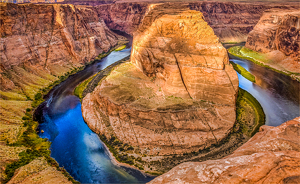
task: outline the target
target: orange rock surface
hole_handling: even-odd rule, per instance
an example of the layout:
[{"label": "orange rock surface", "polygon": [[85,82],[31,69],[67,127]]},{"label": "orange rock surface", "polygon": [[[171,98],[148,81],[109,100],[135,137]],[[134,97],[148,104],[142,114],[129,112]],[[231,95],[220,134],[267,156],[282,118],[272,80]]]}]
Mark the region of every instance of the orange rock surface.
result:
[{"label": "orange rock surface", "polygon": [[[48,5],[38,5],[28,4],[20,5],[1,3],[0,8],[1,29],[0,56],[1,63],[0,78],[1,90],[12,90],[21,86],[22,90],[25,91],[20,83],[20,81],[11,77],[20,73],[18,67],[25,69],[25,71],[45,79],[52,79],[46,74],[59,76],[93,59],[100,54],[107,51],[118,43],[122,38],[107,28],[103,20],[98,18],[97,12],[90,8],[81,6],[52,4]],[[30,83],[37,86],[37,81],[31,81],[27,79],[26,83]]]},{"label": "orange rock surface", "polygon": [[299,183],[300,179],[300,116],[277,127],[262,126],[259,132],[246,143],[229,156],[218,160],[210,160],[203,162],[189,162],[181,164],[177,166],[168,172],[156,178],[150,182],[151,184],[158,183],[226,183],[230,184],[241,183]]},{"label": "orange rock surface", "polygon": [[139,154],[160,155],[181,154],[199,150],[216,143],[226,137],[235,123],[235,102],[238,89],[238,80],[237,75],[228,61],[227,53],[218,40],[213,31],[204,20],[200,12],[190,10],[185,6],[176,7],[169,4],[153,5],[141,24],[138,32],[134,35],[133,48],[131,56],[131,63],[126,63],[119,66],[110,73],[93,92],[89,94],[83,99],[82,106],[83,117],[91,129],[101,135],[108,137],[115,136],[122,142],[134,146]]},{"label": "orange rock surface", "polygon": [[284,70],[299,73],[300,71],[300,11],[299,9],[289,9],[285,10],[279,9],[270,9],[272,10],[265,11],[260,20],[253,30],[249,33],[246,44],[246,47],[261,53],[264,53],[270,61],[270,63]]}]

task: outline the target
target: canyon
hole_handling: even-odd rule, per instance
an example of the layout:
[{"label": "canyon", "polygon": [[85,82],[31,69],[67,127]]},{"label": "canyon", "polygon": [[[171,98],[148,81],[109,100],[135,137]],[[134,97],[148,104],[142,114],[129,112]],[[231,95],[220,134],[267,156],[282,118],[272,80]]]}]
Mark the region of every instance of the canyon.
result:
[{"label": "canyon", "polygon": [[[44,5],[0,3],[0,28],[1,32],[0,47],[0,89],[0,130],[1,134],[0,148],[1,183],[5,178],[5,165],[19,159],[19,154],[28,148],[24,146],[9,146],[17,141],[25,130],[22,119],[38,93],[61,78],[77,71],[95,59],[103,57],[106,53],[127,42],[125,38],[110,30],[120,30],[135,36],[131,63],[125,63],[113,70],[110,76],[103,80],[93,93],[87,95],[83,102],[83,112],[86,120],[92,130],[108,139],[113,138],[133,146],[132,155],[155,155],[155,159],[166,155],[191,153],[218,143],[228,135],[235,121],[235,102],[238,86],[238,81],[235,73],[229,64],[227,54],[220,42],[247,42],[246,47],[259,52],[271,52],[270,57],[282,56],[280,66],[294,72],[299,71],[299,25],[299,10],[299,4],[291,3],[268,3],[194,2],[183,4],[156,4],[127,2],[93,6],[85,5],[51,4]],[[265,154],[258,149],[242,147],[232,155],[221,160],[204,162],[211,168],[215,168],[216,162],[227,167],[228,161],[233,163],[232,159],[244,158],[257,160],[260,155],[271,163],[269,171],[275,168],[274,163],[280,163],[280,159],[292,158],[291,153],[296,155],[287,165],[298,168],[299,143],[291,137],[286,137],[288,148],[281,152],[266,150]],[[68,179],[55,167],[51,166],[41,157],[18,169],[10,183],[30,183],[34,181],[41,183],[49,181],[67,183]],[[179,166],[152,182],[171,182],[177,180],[175,174],[182,182],[185,176],[178,174],[178,168],[191,167],[190,174],[196,177],[194,167],[199,168],[197,163],[187,163]],[[296,119],[277,128],[264,127],[255,140],[264,139],[267,132],[279,131],[293,135],[299,125]],[[275,177],[287,182],[297,181],[299,174],[298,170],[288,176],[279,174]],[[189,25],[189,17],[193,21],[193,17],[202,20],[197,23],[201,31],[187,29],[184,25]],[[173,11],[182,15],[181,20],[175,15],[167,15]],[[120,86],[120,81],[132,85],[129,87]],[[171,19],[179,19],[171,24],[164,23]],[[208,35],[200,45],[194,43],[203,38]],[[199,36],[194,38],[189,33],[194,31]],[[258,176],[253,176],[249,181],[258,181]],[[230,170],[232,178],[239,174]],[[262,28],[266,28],[267,35],[262,34]],[[240,167],[244,167],[243,163],[234,163]],[[157,32],[155,25],[162,26]],[[142,136],[145,132],[150,137]],[[200,132],[202,137],[195,136]],[[182,34],[186,39],[180,39]],[[265,142],[269,147],[271,142]],[[255,152],[258,155],[249,155]],[[202,25],[206,31],[201,30]],[[207,76],[200,79],[203,74]],[[162,11],[159,7],[167,10]],[[250,147],[248,143],[244,146]]]}]

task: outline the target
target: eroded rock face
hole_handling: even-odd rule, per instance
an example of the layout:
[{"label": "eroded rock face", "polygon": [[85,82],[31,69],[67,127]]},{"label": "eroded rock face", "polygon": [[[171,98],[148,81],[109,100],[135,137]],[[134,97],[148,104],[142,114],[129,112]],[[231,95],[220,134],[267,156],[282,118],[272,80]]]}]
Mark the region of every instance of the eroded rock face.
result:
[{"label": "eroded rock face", "polygon": [[226,49],[223,47],[218,38],[208,24],[203,20],[203,16],[200,12],[189,10],[187,6],[183,5],[180,6],[176,5],[165,4],[155,8],[145,16],[140,28],[134,36],[133,47],[131,58],[131,62],[135,64],[143,73],[149,77],[153,77],[156,84],[160,86],[165,95],[172,95],[184,98],[191,98],[199,100],[205,100],[217,103],[234,105],[236,93],[238,86],[238,80],[234,71],[229,63]]},{"label": "eroded rock face", "polygon": [[151,181],[150,183],[229,183],[231,184],[244,182],[249,183],[298,183],[300,178],[300,116],[277,127],[263,126],[259,129],[261,130],[245,144],[239,148],[231,155],[219,160],[210,160],[203,162],[191,162],[180,164],[168,172]]},{"label": "eroded rock face", "polygon": [[24,69],[28,72],[42,78],[51,79],[51,76],[47,76],[46,74],[58,76],[93,59],[100,54],[107,51],[118,43],[122,38],[111,31],[107,28],[103,20],[98,18],[98,13],[91,8],[81,6],[67,5],[35,5],[31,4],[23,5],[19,5],[2,3],[0,7],[1,27],[0,53],[1,65],[1,82],[2,90],[11,90],[18,86],[23,86],[16,80],[11,80],[15,74],[7,71],[11,70],[17,73]]},{"label": "eroded rock face", "polygon": [[[15,143],[25,129],[22,118],[25,114],[27,108],[32,108],[30,99],[34,99],[35,94],[48,85],[57,80],[61,76],[89,62],[101,53],[108,51],[124,38],[117,35],[107,28],[103,20],[99,18],[97,12],[91,7],[51,4],[43,5],[0,3],[0,104],[0,174],[0,184],[5,178],[4,170],[7,164],[19,159],[18,154],[26,147],[16,148],[5,144],[10,143]],[[39,165],[47,164],[47,168],[39,173],[34,172],[29,174],[20,171],[10,183],[42,183],[46,182],[55,183],[67,183],[68,179],[62,174],[54,168],[44,162]],[[22,177],[27,178],[19,178],[21,172]]]},{"label": "eroded rock face", "polygon": [[290,10],[272,9],[265,12],[258,23],[253,30],[250,32],[247,40],[246,47],[261,53],[267,53],[269,59],[285,69],[290,71],[299,73],[300,69],[300,10]]},{"label": "eroded rock face", "polygon": [[117,3],[97,6],[96,9],[98,16],[102,18],[110,29],[113,29],[120,30],[132,35],[138,28],[138,27],[142,21],[144,16],[148,10],[149,3],[140,2],[138,3],[134,2],[136,3]]},{"label": "eroded rock face", "polygon": [[153,5],[151,10],[144,18],[139,30],[134,37],[131,63],[126,63],[119,66],[112,71],[93,92],[89,94],[83,99],[82,106],[83,117],[91,129],[102,136],[109,138],[113,136],[122,142],[135,147],[135,153],[153,156],[161,156],[175,154],[181,154],[196,151],[207,147],[220,141],[228,135],[235,121],[235,103],[238,87],[238,79],[236,73],[229,63],[226,51],[219,42],[213,31],[204,20],[200,12],[190,10],[184,5],[179,7],[168,4]]},{"label": "eroded rock face", "polygon": [[[300,7],[298,3],[291,3],[287,2],[283,3],[271,3],[257,2],[253,3],[245,2],[202,2],[194,2],[188,3],[189,9],[199,11],[203,13],[205,20],[213,29],[215,33],[220,39],[221,42],[246,42],[248,33],[252,30],[259,20],[264,11],[271,8],[279,8],[283,10],[291,8],[296,9]],[[138,29],[138,25],[142,22],[144,16],[149,10],[151,3],[137,2],[119,2],[114,4],[102,5],[96,7],[99,16],[105,20],[105,22],[109,28],[123,30],[129,34],[133,34]],[[179,2],[177,6],[175,2],[176,7],[183,3]],[[156,3],[153,0],[152,3]]]}]

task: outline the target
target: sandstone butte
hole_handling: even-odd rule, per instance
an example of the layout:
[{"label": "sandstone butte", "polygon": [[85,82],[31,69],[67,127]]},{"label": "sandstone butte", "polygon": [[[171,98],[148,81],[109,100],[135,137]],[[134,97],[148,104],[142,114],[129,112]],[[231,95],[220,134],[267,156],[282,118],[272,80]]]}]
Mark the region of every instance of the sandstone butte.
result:
[{"label": "sandstone butte", "polygon": [[300,73],[300,9],[293,10],[271,9],[272,10],[265,11],[257,24],[251,32],[249,33],[245,47],[249,48],[260,53],[264,54],[269,61],[269,65],[277,69],[282,70],[289,71],[295,73]]},{"label": "sandstone butte", "polygon": [[90,93],[83,99],[82,106],[83,117],[92,130],[108,139],[113,136],[122,142],[134,147],[136,153],[140,155],[145,154],[149,156],[159,156],[188,153],[202,149],[217,143],[228,135],[235,122],[235,105],[238,89],[238,76],[229,62],[226,50],[222,45],[210,26],[204,21],[202,13],[190,9],[185,5],[160,4],[151,6],[138,30],[134,35],[133,45],[130,62],[118,66]]},{"label": "sandstone butte", "polygon": [[224,158],[217,160],[208,160],[204,162],[189,162],[178,165],[168,172],[156,178],[149,183],[151,184],[158,183],[162,184],[171,183],[221,183],[225,184],[246,183],[267,183],[265,184],[274,183],[299,183],[300,179],[300,117],[293,119],[277,127],[265,126],[260,127],[260,131],[246,143],[235,151],[230,155]]}]

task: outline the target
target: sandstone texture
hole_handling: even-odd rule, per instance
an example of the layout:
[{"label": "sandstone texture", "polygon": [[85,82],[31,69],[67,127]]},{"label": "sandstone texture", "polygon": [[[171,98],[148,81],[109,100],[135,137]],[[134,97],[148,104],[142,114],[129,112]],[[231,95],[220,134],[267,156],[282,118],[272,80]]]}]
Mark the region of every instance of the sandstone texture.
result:
[{"label": "sandstone texture", "polygon": [[188,9],[187,5],[175,6],[168,4],[154,5],[144,18],[139,30],[135,33],[130,63],[124,63],[113,70],[96,88],[94,92],[87,95],[83,100],[82,107],[83,117],[91,129],[102,136],[109,138],[113,136],[122,142],[133,146],[138,154],[155,155],[164,155],[181,154],[196,151],[217,143],[226,137],[231,130],[235,122],[235,104],[238,87],[238,80],[237,75],[228,61],[227,53],[212,30],[203,19],[203,15],[199,12]]},{"label": "sandstone texture", "polygon": [[[212,27],[215,33],[220,39],[221,42],[245,42],[248,34],[258,22],[264,11],[273,8],[279,8],[283,10],[290,9],[299,9],[300,7],[299,3],[287,3],[289,2],[281,3],[269,3],[257,2],[253,3],[245,2],[207,2],[192,2],[188,3],[189,9],[202,12],[206,22]],[[133,34],[138,28],[138,26],[143,20],[144,15],[151,9],[151,4],[156,2],[155,1],[147,2],[143,1],[135,2],[120,2],[111,4],[96,6],[99,16],[104,19],[108,27],[112,29],[124,30],[126,33]],[[174,2],[174,6],[180,6],[181,2],[178,3]],[[92,6],[95,3],[91,3]],[[161,1],[156,3],[163,2]]]},{"label": "sandstone texture", "polygon": [[23,166],[16,171],[14,177],[7,183],[10,184],[33,184],[48,183],[67,184],[71,184],[72,182],[67,179],[61,172],[56,170],[55,168],[48,165],[46,160],[42,157],[41,157],[34,160],[28,164],[24,166]]},{"label": "sandstone texture", "polygon": [[[30,84],[25,85],[33,88],[37,85],[41,85],[46,80],[53,80],[53,76],[59,76],[72,69],[90,61],[100,54],[107,51],[118,43],[122,38],[111,31],[107,28],[103,20],[98,17],[97,12],[90,8],[82,7],[78,7],[71,5],[31,5],[33,4],[24,5],[6,4],[2,3],[0,7],[1,27],[0,53],[1,65],[1,90],[13,90],[19,87],[26,92],[23,82]],[[25,81],[20,82],[17,78],[23,77],[27,77]],[[35,78],[34,82],[30,77]]]},{"label": "sandstone texture", "polygon": [[141,2],[139,3],[119,3],[103,5],[97,6],[95,7],[99,17],[101,17],[105,22],[107,26],[111,29],[120,30],[132,35],[137,30],[139,25],[142,21],[144,16],[145,15],[149,8],[149,3]]},{"label": "sandstone texture", "polygon": [[229,156],[218,160],[210,160],[203,162],[189,162],[181,164],[177,166],[168,172],[154,179],[149,183],[228,183],[232,184],[237,183],[299,183],[300,179],[300,116],[277,127],[262,126],[259,132],[246,143]]},{"label": "sandstone texture", "polygon": [[292,10],[270,9],[272,10],[265,11],[260,20],[253,30],[250,32],[245,46],[250,49],[264,54],[271,64],[279,66],[283,70],[299,73],[300,71],[300,10]]},{"label": "sandstone texture", "polygon": [[100,54],[108,51],[115,46],[124,41],[125,38],[118,35],[113,32],[107,27],[102,19],[98,17],[97,11],[92,7],[51,4],[44,5],[0,3],[0,99],[0,183],[4,180],[5,176],[4,172],[6,164],[18,160],[18,153],[25,150],[25,147],[19,147],[7,146],[7,143],[14,143],[26,128],[22,126],[23,122],[22,118],[25,114],[27,108],[31,108],[31,103],[36,93],[41,89],[58,80],[60,76],[64,75],[89,62]]}]

